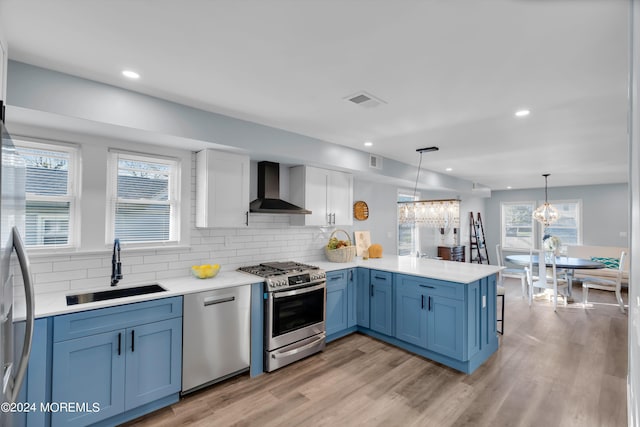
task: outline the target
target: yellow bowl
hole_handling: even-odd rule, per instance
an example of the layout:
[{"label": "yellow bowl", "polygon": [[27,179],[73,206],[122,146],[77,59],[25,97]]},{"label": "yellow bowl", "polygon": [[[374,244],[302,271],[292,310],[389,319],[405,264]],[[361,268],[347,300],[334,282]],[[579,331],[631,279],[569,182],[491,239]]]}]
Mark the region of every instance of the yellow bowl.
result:
[{"label": "yellow bowl", "polygon": [[196,265],[191,267],[192,274],[196,277],[202,279],[211,278],[216,276],[220,269],[220,265],[218,264],[210,265],[212,264],[205,264],[203,265]]}]

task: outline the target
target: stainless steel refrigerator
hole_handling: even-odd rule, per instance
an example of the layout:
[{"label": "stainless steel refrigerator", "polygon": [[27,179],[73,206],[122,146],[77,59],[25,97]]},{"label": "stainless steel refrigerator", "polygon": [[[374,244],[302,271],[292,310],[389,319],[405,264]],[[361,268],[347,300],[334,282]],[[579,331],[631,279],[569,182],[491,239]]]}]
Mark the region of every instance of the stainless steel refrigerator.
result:
[{"label": "stainless steel refrigerator", "polygon": [[[0,403],[14,403],[24,380],[31,349],[34,321],[34,311],[33,288],[29,271],[29,265],[20,232],[24,230],[25,218],[25,164],[16,151],[10,136],[2,122],[0,122],[2,138],[0,186],[1,190],[0,205],[0,362],[2,377]],[[18,280],[21,273],[25,289],[26,319],[24,342],[21,355],[14,355],[14,329],[13,325],[14,311],[14,281]],[[11,426],[11,412],[0,411],[0,426]]]}]

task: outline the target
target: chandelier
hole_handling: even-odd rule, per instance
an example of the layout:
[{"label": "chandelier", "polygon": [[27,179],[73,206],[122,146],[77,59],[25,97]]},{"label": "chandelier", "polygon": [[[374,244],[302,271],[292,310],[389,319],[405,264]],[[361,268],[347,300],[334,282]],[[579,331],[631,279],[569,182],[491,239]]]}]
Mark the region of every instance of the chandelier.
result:
[{"label": "chandelier", "polygon": [[444,200],[424,200],[404,202],[398,202],[398,216],[400,224],[420,224],[428,227],[446,229],[452,227],[459,228],[460,224],[459,217],[460,219],[460,200],[454,199],[448,199]]},{"label": "chandelier", "polygon": [[540,206],[533,212],[532,217],[537,221],[544,225],[545,227],[556,222],[559,218],[559,212],[555,207],[548,203],[547,190],[547,179],[550,174],[547,173],[542,175],[545,179],[545,200],[544,204]]},{"label": "chandelier", "polygon": [[[419,224],[429,227],[445,229],[451,227],[459,228],[459,213],[460,201],[456,199],[447,199],[443,200],[418,200],[402,202],[398,202],[398,216],[400,224]],[[414,189],[414,200],[416,197],[417,187],[421,170],[422,154],[426,152],[438,151],[439,147],[433,146],[415,150],[420,153],[420,157]]]}]

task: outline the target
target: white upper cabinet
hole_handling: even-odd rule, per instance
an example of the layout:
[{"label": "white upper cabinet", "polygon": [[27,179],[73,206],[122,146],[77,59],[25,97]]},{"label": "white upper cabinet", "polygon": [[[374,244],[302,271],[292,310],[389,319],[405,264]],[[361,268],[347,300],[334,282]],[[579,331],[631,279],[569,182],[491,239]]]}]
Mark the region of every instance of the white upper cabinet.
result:
[{"label": "white upper cabinet", "polygon": [[291,217],[292,224],[299,225],[327,226],[336,225],[352,225],[353,220],[351,214],[353,195],[353,176],[347,173],[307,166],[296,166],[291,168],[290,175],[290,187],[291,199],[293,203],[313,212],[308,215],[295,215]]},{"label": "white upper cabinet", "polygon": [[249,171],[250,161],[248,156],[244,155],[214,150],[204,150],[197,153],[196,162],[196,227],[206,228],[223,227],[242,227],[248,225],[249,205]]}]

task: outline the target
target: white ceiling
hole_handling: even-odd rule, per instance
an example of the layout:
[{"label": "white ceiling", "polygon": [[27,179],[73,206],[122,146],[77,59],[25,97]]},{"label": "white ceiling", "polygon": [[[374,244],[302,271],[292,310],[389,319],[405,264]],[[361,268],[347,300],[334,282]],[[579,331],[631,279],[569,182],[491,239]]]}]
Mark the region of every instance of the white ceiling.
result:
[{"label": "white ceiling", "polygon": [[[549,186],[627,182],[627,150],[628,0],[158,0],[0,0],[0,27],[9,45],[9,55],[12,59],[119,86],[204,109],[315,137],[416,165],[419,158],[416,148],[437,145],[441,151],[424,155],[423,167],[480,183],[493,189],[543,187],[542,173],[550,173]],[[344,100],[362,89],[387,102],[375,108],[362,108]],[[136,70],[143,76],[133,83],[119,74],[125,68]],[[522,108],[531,109],[531,116],[516,119],[514,112]],[[369,149],[362,146],[367,139],[375,144]]]}]

